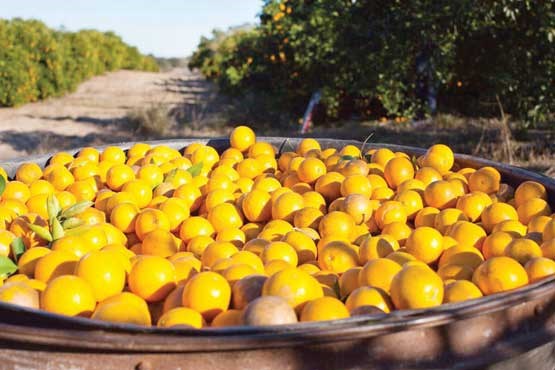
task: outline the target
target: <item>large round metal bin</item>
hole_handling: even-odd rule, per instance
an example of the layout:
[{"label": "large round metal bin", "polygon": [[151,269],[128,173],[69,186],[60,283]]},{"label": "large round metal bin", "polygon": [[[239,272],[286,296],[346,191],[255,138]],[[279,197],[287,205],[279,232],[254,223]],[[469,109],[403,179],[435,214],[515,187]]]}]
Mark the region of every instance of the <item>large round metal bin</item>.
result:
[{"label": "large round metal bin", "polygon": [[[273,327],[244,327],[199,330],[147,328],[130,325],[118,325],[81,318],[72,318],[0,303],[0,364],[2,369],[157,369],[277,369],[425,369],[438,368],[555,369],[554,345],[555,337],[555,276],[514,291],[460,303],[443,305],[432,309],[396,311],[388,315],[360,316],[342,320]],[[554,205],[555,181],[547,177],[518,168],[465,155],[456,155],[456,166],[494,166],[501,172],[504,182],[515,185],[525,180],[534,180],[543,183],[550,193],[550,203]],[[229,144],[227,139],[199,139],[150,142],[154,145],[162,144],[180,149],[193,142],[207,143],[222,152]],[[8,161],[0,164],[11,176],[20,163],[32,161],[44,166],[50,156],[46,155]],[[271,143],[282,151],[292,150],[300,139],[260,138]],[[414,155],[423,154],[422,149],[384,144],[367,144],[364,148],[387,147]],[[361,146],[362,142],[322,139],[322,147],[336,147],[351,144]],[[125,149],[133,143],[118,144]]]}]

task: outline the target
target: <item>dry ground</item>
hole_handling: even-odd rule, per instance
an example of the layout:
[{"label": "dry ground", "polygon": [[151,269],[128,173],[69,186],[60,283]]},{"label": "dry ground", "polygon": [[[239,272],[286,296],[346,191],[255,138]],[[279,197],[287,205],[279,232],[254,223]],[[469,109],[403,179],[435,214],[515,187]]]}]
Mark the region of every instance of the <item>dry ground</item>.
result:
[{"label": "dry ground", "polygon": [[[118,71],[95,77],[84,83],[73,93],[62,97],[25,105],[18,108],[0,108],[0,159],[4,159],[91,145],[151,139],[226,135],[231,130],[225,111],[227,101],[218,96],[214,88],[199,75],[184,68],[177,68],[166,72],[152,73],[132,71]],[[472,154],[503,162],[507,162],[555,176],[555,130],[548,126],[541,130],[520,130],[513,124],[510,139],[503,135],[505,126],[497,119],[472,119],[441,115],[430,121],[416,124],[405,124],[366,122],[345,122],[331,126],[317,128],[308,136],[364,140],[371,133],[373,142],[392,143],[424,147],[440,142],[450,145],[458,152]],[[257,129],[259,135],[297,136],[297,133],[283,128]]]}]

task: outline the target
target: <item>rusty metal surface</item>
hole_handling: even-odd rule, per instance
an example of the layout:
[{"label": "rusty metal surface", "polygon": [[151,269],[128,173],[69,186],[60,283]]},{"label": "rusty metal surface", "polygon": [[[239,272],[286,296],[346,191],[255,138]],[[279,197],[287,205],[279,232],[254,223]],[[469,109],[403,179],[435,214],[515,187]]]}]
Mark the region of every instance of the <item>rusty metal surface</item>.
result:
[{"label": "rusty metal surface", "polygon": [[[555,362],[553,342],[555,338],[555,276],[511,292],[494,295],[471,301],[438,306],[432,309],[395,311],[386,316],[363,316],[323,323],[307,323],[275,327],[244,327],[201,330],[146,328],[131,325],[113,324],[81,318],[72,318],[0,303],[0,363],[2,368],[43,369],[208,369],[375,369],[482,368],[495,364],[491,369],[553,369]],[[456,164],[467,167],[494,166],[500,171],[505,182],[514,185],[528,179],[542,182],[549,191],[551,203],[555,198],[555,181],[545,176],[514,167],[464,155],[456,155]],[[229,145],[225,138],[150,142],[180,149],[193,142],[208,143],[221,151]],[[0,163],[11,176],[21,163],[31,161],[44,165],[50,156],[37,156]],[[300,139],[259,138],[270,142],[283,151],[292,150]],[[387,147],[414,155],[423,154],[422,149],[382,144],[369,144],[364,148]],[[349,144],[360,146],[360,141],[320,140],[323,148]],[[134,143],[122,143],[120,147],[127,148]]]}]

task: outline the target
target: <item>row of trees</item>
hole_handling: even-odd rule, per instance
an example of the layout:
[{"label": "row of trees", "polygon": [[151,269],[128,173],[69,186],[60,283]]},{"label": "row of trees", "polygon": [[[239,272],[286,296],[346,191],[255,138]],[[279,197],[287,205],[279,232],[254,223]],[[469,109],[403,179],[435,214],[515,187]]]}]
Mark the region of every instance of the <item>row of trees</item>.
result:
[{"label": "row of trees", "polygon": [[125,44],[120,37],[111,32],[101,32],[93,30],[74,32],[54,31],[38,20],[13,19],[15,20],[0,20],[0,106],[14,106],[62,94],[73,90],[84,80],[98,74],[119,69],[131,69],[157,71],[158,66],[152,57],[142,55],[137,48]]},{"label": "row of trees", "polygon": [[223,92],[236,97],[243,97],[261,109],[267,119],[282,124],[301,115],[312,93],[321,90],[322,99],[320,119],[390,117],[412,117],[430,112],[436,96],[438,110],[480,116],[498,114],[497,99],[510,114],[528,122],[546,121],[555,112],[555,3],[551,1],[519,0],[455,1],[416,0],[412,1],[338,0],[266,0],[260,14],[260,23],[256,26],[233,29],[228,32],[215,31],[211,37],[202,39],[189,64],[190,68],[197,68],[208,78],[217,82]]}]

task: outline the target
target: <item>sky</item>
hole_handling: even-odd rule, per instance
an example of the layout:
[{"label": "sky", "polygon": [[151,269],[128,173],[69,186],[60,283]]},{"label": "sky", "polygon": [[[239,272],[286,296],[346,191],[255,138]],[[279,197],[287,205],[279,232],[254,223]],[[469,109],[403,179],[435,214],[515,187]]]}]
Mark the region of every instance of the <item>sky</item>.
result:
[{"label": "sky", "polygon": [[122,37],[124,41],[139,48],[144,53],[162,57],[181,57],[189,55],[193,52],[202,35],[208,36],[213,28],[226,29],[231,26],[257,22],[257,14],[262,6],[262,0],[92,0],[2,0],[0,7],[0,18],[10,19],[15,17],[39,19],[51,27],[58,28],[62,26],[71,31],[87,28],[92,28],[104,31],[112,30]]}]

